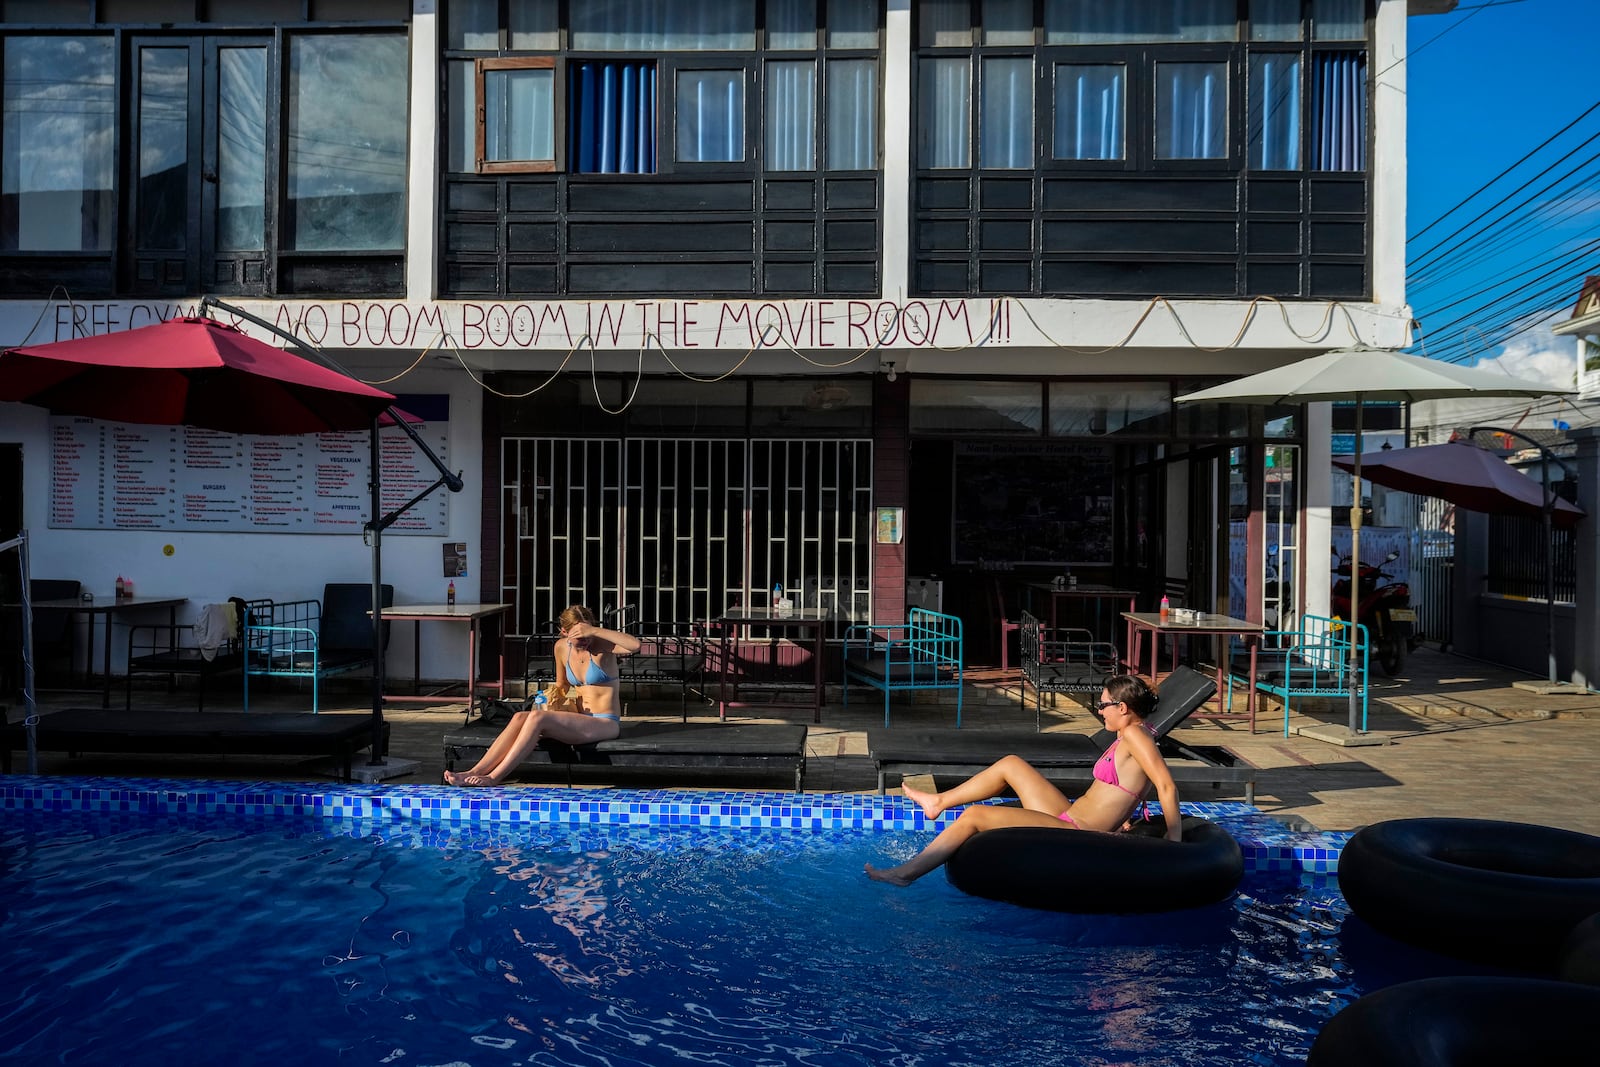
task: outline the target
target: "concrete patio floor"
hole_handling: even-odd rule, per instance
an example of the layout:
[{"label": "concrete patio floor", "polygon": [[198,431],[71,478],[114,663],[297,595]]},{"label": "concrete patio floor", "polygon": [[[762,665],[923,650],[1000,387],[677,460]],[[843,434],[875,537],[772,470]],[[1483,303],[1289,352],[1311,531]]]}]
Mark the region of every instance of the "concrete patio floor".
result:
[{"label": "concrete patio floor", "polygon": [[[1600,694],[1537,694],[1513,687],[1526,673],[1419,648],[1399,678],[1374,680],[1369,731],[1390,740],[1385,746],[1346,748],[1293,734],[1302,725],[1346,722],[1347,706],[1339,700],[1310,704],[1290,718],[1291,737],[1284,737],[1282,709],[1271,703],[1260,713],[1254,735],[1243,722],[1193,717],[1173,735],[1192,745],[1224,745],[1259,768],[1256,803],[1262,811],[1319,829],[1346,830],[1383,819],[1423,816],[1475,816],[1545,824],[1600,835],[1600,805],[1593,800],[1600,774]],[[880,694],[856,691],[846,709],[831,686],[821,725],[808,723],[807,792],[871,792],[876,777],[866,749],[866,729],[884,725]],[[40,773],[199,777],[287,780],[323,778],[322,767],[301,760],[241,757],[68,756],[41,752]],[[418,763],[415,771],[389,783],[438,783],[443,769],[442,736],[464,722],[460,705],[390,707],[391,755]],[[962,729],[1032,729],[1034,712],[1020,701],[1017,672],[981,667],[970,672],[964,695]],[[581,768],[574,776],[576,786],[609,785],[782,788],[782,782],[717,777],[689,777]],[[955,726],[955,705],[902,699],[893,706],[892,725]],[[1044,729],[1086,732],[1099,727],[1085,707],[1064,697],[1044,711]],[[364,683],[325,686],[322,697],[325,710],[358,711],[369,707]],[[635,702],[625,687],[628,718],[677,721],[677,695]],[[193,693],[136,689],[135,707],[194,708]],[[252,706],[267,710],[306,710],[309,696],[286,690],[264,698],[252,689]],[[89,693],[46,693],[40,697],[40,711],[99,703]],[[221,685],[215,684],[207,702],[219,715],[239,711]],[[739,721],[805,722],[808,714],[798,709],[766,717],[739,716]],[[564,785],[560,772],[545,771],[523,781]],[[691,706],[693,721],[716,721],[715,707]],[[1193,800],[1239,798],[1239,793],[1187,794]],[[25,754],[17,753],[14,768],[26,768]]]}]

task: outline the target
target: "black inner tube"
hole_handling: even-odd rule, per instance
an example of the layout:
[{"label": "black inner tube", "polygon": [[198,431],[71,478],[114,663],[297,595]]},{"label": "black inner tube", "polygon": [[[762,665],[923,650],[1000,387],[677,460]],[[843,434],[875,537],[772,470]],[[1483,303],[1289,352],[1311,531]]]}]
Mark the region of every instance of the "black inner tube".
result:
[{"label": "black inner tube", "polygon": [[1204,819],[1183,818],[1183,843],[1167,842],[1163,837],[1137,833],[1104,833],[1042,827],[1013,827],[983,831],[967,841],[946,864],[946,875],[951,884],[969,894],[1041,909],[1082,913],[1147,913],[1204,906],[1226,898],[1236,889],[1243,875],[1243,857],[1237,842],[1222,828]]},{"label": "black inner tube", "polygon": [[1600,910],[1600,838],[1548,827],[1490,820],[1460,819],[1414,819],[1378,823],[1358,831],[1341,852],[1337,877],[1353,914],[1390,937],[1457,957],[1544,972],[1554,971],[1562,943],[1577,922]]}]

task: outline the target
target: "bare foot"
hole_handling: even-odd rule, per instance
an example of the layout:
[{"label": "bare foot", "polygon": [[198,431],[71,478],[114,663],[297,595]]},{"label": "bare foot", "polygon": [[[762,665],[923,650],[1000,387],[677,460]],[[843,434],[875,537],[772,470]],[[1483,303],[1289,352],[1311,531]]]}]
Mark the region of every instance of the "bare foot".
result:
[{"label": "bare foot", "polygon": [[869,864],[864,864],[864,870],[867,876],[871,879],[901,887],[905,887],[911,885],[912,879],[899,873],[900,867],[883,869],[877,868]]},{"label": "bare foot", "polygon": [[452,784],[469,787],[480,787],[495,786],[500,783],[489,775],[470,774],[458,776]]},{"label": "bare foot", "polygon": [[937,819],[944,810],[940,803],[940,794],[922,791],[902,783],[902,792],[904,796],[918,804],[926,818],[932,820]]},{"label": "bare foot", "polygon": [[450,785],[457,786],[462,784],[462,780],[467,776],[464,772],[457,772],[450,770],[446,770],[443,774],[443,778],[445,783]]}]

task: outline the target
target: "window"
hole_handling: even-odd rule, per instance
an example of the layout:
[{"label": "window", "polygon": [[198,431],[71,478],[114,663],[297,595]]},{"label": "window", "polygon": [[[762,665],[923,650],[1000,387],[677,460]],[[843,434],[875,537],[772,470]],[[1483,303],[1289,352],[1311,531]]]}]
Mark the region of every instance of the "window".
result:
[{"label": "window", "polygon": [[1113,4],[1098,0],[1045,0],[1044,11],[1045,41],[1049,44],[1079,45],[1218,42],[1235,40],[1237,36],[1235,0],[1121,0]]},{"label": "window", "polygon": [[816,166],[817,83],[816,62],[811,60],[795,61],[770,61],[766,66],[766,164],[769,171],[813,171]]},{"label": "window", "polygon": [[657,74],[655,62],[588,60],[568,65],[568,165],[571,172],[612,174],[653,173],[657,168],[656,134],[657,128],[656,92]]},{"label": "window", "polygon": [[970,142],[967,125],[967,102],[970,97],[971,62],[966,58],[925,58],[920,65],[918,156],[924,168],[965,168],[970,166]]},{"label": "window", "polygon": [[1250,56],[1250,71],[1247,92],[1249,103],[1247,126],[1249,133],[1249,166],[1254,170],[1297,170],[1301,167],[1300,133],[1302,116],[1300,79],[1301,59],[1299,53],[1255,53]]},{"label": "window", "polygon": [[484,121],[477,126],[481,139],[477,146],[478,169],[487,173],[502,170],[552,170],[556,168],[555,107],[555,63],[550,56],[481,59],[476,64],[478,98],[484,100]]},{"label": "window", "polygon": [[[556,3],[511,3],[505,26],[495,0],[465,0],[450,6],[446,47],[455,52],[548,50],[547,56],[448,57],[446,63],[452,129],[447,137],[447,169],[483,173],[558,171],[589,174],[645,174],[685,167],[760,166],[773,171],[816,171],[819,158],[827,170],[868,170],[877,168],[878,66],[875,54],[878,47],[880,4],[828,0],[824,31],[818,34],[818,0],[781,0],[765,8],[765,61],[758,44],[755,0],[678,0],[569,6],[568,47],[561,52]],[[765,137],[755,136],[754,115],[764,116]],[[746,53],[733,59],[708,53]]]},{"label": "window", "polygon": [[1365,52],[1323,52],[1315,55],[1312,169],[1322,171],[1361,171],[1366,169],[1367,107],[1367,65]]},{"label": "window", "polygon": [[1155,67],[1155,158],[1174,160],[1225,159],[1228,153],[1228,64],[1224,62],[1195,63],[1183,62],[1158,62]]},{"label": "window", "polygon": [[827,146],[826,167],[830,170],[872,170],[877,168],[877,61],[867,59],[853,60],[833,59],[827,63],[827,84],[828,102],[826,136]]},{"label": "window", "polygon": [[1053,157],[1062,160],[1122,160],[1126,153],[1127,74],[1125,66],[1118,64],[1064,64],[1055,65]]},{"label": "window", "polygon": [[113,151],[116,115],[112,37],[9,37],[4,41],[3,152],[0,166],[0,249],[11,251],[92,251],[112,248],[114,210]]},{"label": "window", "polygon": [[745,160],[745,101],[744,70],[680,70],[677,75],[675,143],[678,161],[690,163],[731,162]]},{"label": "window", "polygon": [[983,59],[980,128],[982,132],[980,166],[987,168],[1026,169],[1034,165],[1033,141],[1034,123],[1033,88],[1033,64],[1031,58],[1008,58]]},{"label": "window", "polygon": [[404,35],[345,34],[296,36],[289,44],[285,248],[301,251],[397,250],[405,248],[407,109],[395,102],[408,99],[409,48]]}]

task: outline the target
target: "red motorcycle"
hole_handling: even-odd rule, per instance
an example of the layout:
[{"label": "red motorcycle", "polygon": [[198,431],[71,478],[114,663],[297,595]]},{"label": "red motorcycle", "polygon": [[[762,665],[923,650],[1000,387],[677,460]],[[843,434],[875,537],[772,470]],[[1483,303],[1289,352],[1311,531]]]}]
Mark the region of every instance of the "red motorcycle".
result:
[{"label": "red motorcycle", "polygon": [[[1360,594],[1356,621],[1367,628],[1370,652],[1386,676],[1395,677],[1403,668],[1407,653],[1417,647],[1421,635],[1416,631],[1417,612],[1410,605],[1409,586],[1384,568],[1399,558],[1399,552],[1390,552],[1381,565],[1361,564],[1359,572]],[[1346,557],[1338,561],[1332,588],[1332,612],[1335,617],[1350,618],[1350,559]]]}]

